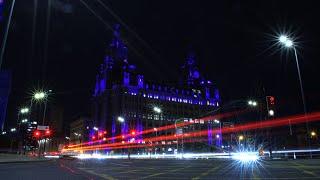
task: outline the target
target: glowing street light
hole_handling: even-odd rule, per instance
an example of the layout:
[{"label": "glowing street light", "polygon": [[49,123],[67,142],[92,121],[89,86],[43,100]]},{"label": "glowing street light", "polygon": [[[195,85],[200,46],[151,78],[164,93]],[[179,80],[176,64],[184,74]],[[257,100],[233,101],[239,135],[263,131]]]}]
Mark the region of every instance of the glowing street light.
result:
[{"label": "glowing street light", "polygon": [[153,110],[157,113],[161,113],[163,111],[158,107],[154,107]]},{"label": "glowing street light", "polygon": [[37,100],[44,100],[42,99],[46,98],[47,94],[45,92],[41,91],[40,92],[36,92],[33,96],[34,99]]},{"label": "glowing street light", "polygon": [[279,38],[279,42],[281,43],[285,43],[288,39],[287,36],[283,35],[282,34]]},{"label": "glowing street light", "polygon": [[293,46],[293,41],[285,35],[281,35],[279,38],[279,42],[286,47],[289,48]]},{"label": "glowing street light", "polygon": [[309,134],[311,134],[311,137],[315,137],[317,135],[315,131],[313,131]]},{"label": "glowing street light", "polygon": [[290,48],[291,47],[293,46],[293,42],[291,40],[287,40],[284,44],[285,46]]},{"label": "glowing street light", "polygon": [[270,109],[272,110],[269,110],[268,114],[270,115],[268,116],[274,116],[275,113],[274,110]]},{"label": "glowing street light", "polygon": [[93,129],[93,130],[98,131],[99,129],[99,128],[94,126]]},{"label": "glowing street light", "polygon": [[253,106],[257,106],[257,102],[255,100],[252,104]]},{"label": "glowing street light", "polygon": [[116,119],[120,122],[122,123],[126,120],[122,117],[120,116]]},{"label": "glowing street light", "polygon": [[253,106],[254,107],[258,105],[257,101],[251,100],[249,100],[248,103],[249,106]]},{"label": "glowing street light", "polygon": [[245,136],[241,135],[238,137],[239,141],[240,141],[244,139],[244,137]]},{"label": "glowing street light", "polygon": [[22,108],[21,110],[20,108],[20,113],[23,114],[25,114],[29,112],[29,108]]}]

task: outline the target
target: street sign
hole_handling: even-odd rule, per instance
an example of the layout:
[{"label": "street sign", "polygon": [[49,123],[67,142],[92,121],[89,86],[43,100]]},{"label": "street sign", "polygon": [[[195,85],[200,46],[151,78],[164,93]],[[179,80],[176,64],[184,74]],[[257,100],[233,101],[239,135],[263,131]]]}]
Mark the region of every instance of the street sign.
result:
[{"label": "street sign", "polygon": [[183,134],[183,129],[181,128],[177,129],[176,130],[176,134],[179,134],[177,135]]},{"label": "street sign", "polygon": [[222,125],[223,123],[223,127],[231,127],[229,128],[234,127],[234,123],[230,122],[223,122]]},{"label": "street sign", "polygon": [[38,130],[43,130],[44,131],[49,130],[49,126],[45,126],[39,125],[37,127]]}]

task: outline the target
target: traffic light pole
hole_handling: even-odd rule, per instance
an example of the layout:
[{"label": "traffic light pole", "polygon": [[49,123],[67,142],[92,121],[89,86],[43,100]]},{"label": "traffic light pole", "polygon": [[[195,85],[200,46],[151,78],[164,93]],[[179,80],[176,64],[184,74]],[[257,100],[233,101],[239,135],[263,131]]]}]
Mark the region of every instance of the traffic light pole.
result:
[{"label": "traffic light pole", "polygon": [[38,142],[39,145],[38,150],[38,158],[40,158],[41,146],[41,142],[39,137]]}]

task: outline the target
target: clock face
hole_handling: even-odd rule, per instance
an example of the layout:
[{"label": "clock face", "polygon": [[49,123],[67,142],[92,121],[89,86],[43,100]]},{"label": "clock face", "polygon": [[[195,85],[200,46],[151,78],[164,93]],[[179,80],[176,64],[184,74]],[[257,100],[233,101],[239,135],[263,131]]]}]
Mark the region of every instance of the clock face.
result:
[{"label": "clock face", "polygon": [[199,79],[198,78],[200,77],[200,73],[199,72],[195,70],[194,72],[193,70],[193,78]]}]

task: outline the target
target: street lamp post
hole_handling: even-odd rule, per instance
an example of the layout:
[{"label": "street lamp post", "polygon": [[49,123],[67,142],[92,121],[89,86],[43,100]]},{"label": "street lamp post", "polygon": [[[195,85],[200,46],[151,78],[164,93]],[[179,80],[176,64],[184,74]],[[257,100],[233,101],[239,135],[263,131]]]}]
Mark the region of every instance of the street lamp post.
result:
[{"label": "street lamp post", "polygon": [[[302,80],[301,75],[300,69],[299,62],[297,54],[297,51],[294,42],[289,38],[285,35],[281,35],[279,38],[279,42],[287,48],[292,48],[294,52],[295,59],[297,68],[298,76],[300,87],[301,99],[302,99],[304,114],[306,115],[307,110],[306,109],[306,105],[304,92]],[[290,119],[289,121],[290,131],[290,135],[292,135],[292,127]],[[309,131],[308,122],[306,122],[306,127],[308,133]],[[310,142],[309,143],[310,145]]]},{"label": "street lamp post", "polygon": [[[121,124],[125,122],[125,118],[121,116],[118,116],[117,119],[117,121],[121,123]],[[123,152],[124,150],[122,147],[121,149],[121,153],[123,156]],[[122,137],[124,137],[123,134]],[[129,155],[128,158],[129,160]],[[123,140],[122,141],[123,143]]]},{"label": "street lamp post", "polygon": [[240,150],[241,142],[244,138],[243,134],[242,136],[241,134],[238,138],[239,144],[239,148]]},{"label": "street lamp post", "polygon": [[219,143],[218,143],[220,147],[222,144],[222,134],[221,125],[221,121],[216,119],[215,118],[214,123],[219,124],[219,132],[217,136],[216,134],[216,138],[217,138]]},{"label": "street lamp post", "polygon": [[[153,128],[154,131],[156,135],[156,139],[157,137],[157,133],[158,129],[157,128]],[[156,146],[154,150],[155,156],[156,154]]]},{"label": "street lamp post", "polygon": [[[297,70],[299,82],[300,88],[301,97],[303,106],[304,113],[305,117],[307,112],[305,98],[303,86],[300,69],[299,61],[298,59],[296,47],[294,43],[290,38],[285,35],[281,35],[279,38],[279,42],[287,48],[291,48],[293,49],[296,63]],[[309,130],[309,126],[307,120],[306,121],[306,131],[308,134]],[[290,131],[290,135],[292,135],[292,127],[290,119],[289,121]],[[309,147],[310,149],[310,139],[308,136],[307,139]],[[310,156],[312,159],[312,152],[310,152]]]},{"label": "street lamp post", "polygon": [[[160,109],[162,108],[157,107],[156,105],[154,108],[153,106],[153,110],[158,116],[159,121],[160,119],[162,110]],[[153,128],[157,138],[157,133],[158,135],[157,131],[157,128],[155,126],[155,121],[153,124]],[[155,152],[156,155],[156,145],[154,150]],[[162,148],[162,146],[159,147]],[[160,151],[161,153],[161,148]]]},{"label": "street lamp post", "polygon": [[44,112],[43,116],[42,125],[44,125],[45,118],[46,114],[47,98],[48,94],[46,92],[40,91],[35,93],[34,92],[33,99],[37,101],[43,101],[43,99],[45,103],[44,104]]},{"label": "street lamp post", "polygon": [[[181,128],[182,132],[181,130],[182,137],[181,142],[181,149],[182,157],[183,159],[184,149],[184,137],[183,128]],[[177,131],[178,133],[177,128],[177,121],[181,121],[181,119],[176,119],[174,124],[175,124],[176,133],[177,141],[177,155],[178,153],[178,149],[179,145],[178,141],[179,143],[178,139],[179,140],[178,134]]]}]

